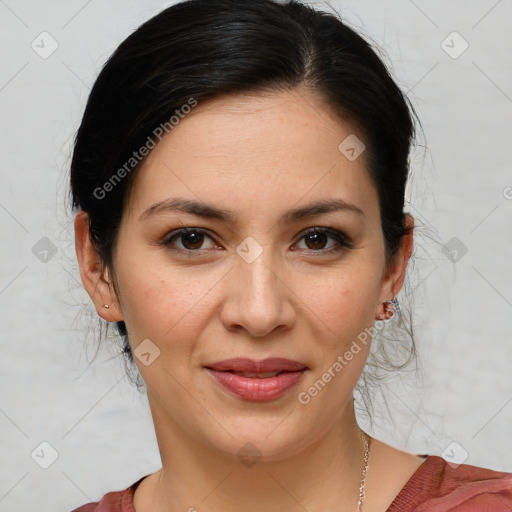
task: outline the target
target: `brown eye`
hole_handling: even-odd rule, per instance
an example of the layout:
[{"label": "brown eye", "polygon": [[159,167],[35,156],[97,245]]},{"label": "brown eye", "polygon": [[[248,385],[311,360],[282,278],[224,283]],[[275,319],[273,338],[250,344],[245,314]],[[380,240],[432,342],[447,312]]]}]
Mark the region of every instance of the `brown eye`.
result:
[{"label": "brown eye", "polygon": [[305,236],[304,238],[308,247],[309,248],[314,250],[323,249],[329,238],[325,233],[313,233]]},{"label": "brown eye", "polygon": [[[317,252],[321,254],[337,252],[346,249],[354,248],[354,245],[350,239],[341,232],[331,228],[311,228],[305,232],[301,239],[303,239],[307,249],[313,252]],[[334,240],[335,243],[328,246],[330,240]]]},{"label": "brown eye", "polygon": [[[215,247],[212,238],[203,230],[195,228],[190,228],[186,229],[182,229],[174,232],[161,243],[171,251],[185,253],[189,253],[200,252],[201,250]],[[209,247],[202,247],[208,239],[212,240]]]},{"label": "brown eye", "polygon": [[202,233],[194,232],[190,232],[180,235],[180,240],[182,244],[186,249],[194,250],[200,248],[203,243],[204,239],[204,235]]}]

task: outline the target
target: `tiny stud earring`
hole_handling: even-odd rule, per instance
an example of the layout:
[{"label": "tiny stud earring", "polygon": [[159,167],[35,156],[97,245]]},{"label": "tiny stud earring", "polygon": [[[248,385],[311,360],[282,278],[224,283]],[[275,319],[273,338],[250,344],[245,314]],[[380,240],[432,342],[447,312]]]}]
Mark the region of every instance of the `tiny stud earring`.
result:
[{"label": "tiny stud earring", "polygon": [[109,305],[107,303],[106,305],[105,303],[104,308],[109,309]]}]

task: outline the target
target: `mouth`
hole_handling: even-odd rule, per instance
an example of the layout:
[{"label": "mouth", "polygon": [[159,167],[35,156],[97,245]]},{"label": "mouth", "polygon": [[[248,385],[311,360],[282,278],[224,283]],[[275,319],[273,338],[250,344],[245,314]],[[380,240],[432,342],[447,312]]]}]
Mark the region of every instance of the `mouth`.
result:
[{"label": "mouth", "polygon": [[215,381],[231,394],[243,399],[260,402],[274,400],[282,396],[299,382],[308,367],[299,362],[281,358],[271,358],[261,361],[237,358],[205,365],[205,369],[214,377]]}]

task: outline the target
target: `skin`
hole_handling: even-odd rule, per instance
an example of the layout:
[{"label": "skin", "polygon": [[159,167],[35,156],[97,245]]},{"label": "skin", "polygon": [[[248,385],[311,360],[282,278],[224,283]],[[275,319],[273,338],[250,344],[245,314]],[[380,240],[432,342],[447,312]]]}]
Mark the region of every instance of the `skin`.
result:
[{"label": "skin", "polygon": [[[110,322],[125,320],[133,350],[148,338],[161,352],[149,366],[134,358],[146,383],[163,468],[144,479],[134,495],[136,512],[201,510],[246,512],[356,510],[364,450],[353,409],[353,391],[365,364],[371,343],[360,344],[361,350],[306,406],[298,402],[298,393],[305,391],[349,348],[358,335],[386,315],[384,304],[400,291],[413,244],[411,230],[389,268],[386,264],[377,192],[365,168],[364,154],[350,162],[337,147],[354,129],[333,115],[326,104],[307,90],[298,89],[273,94],[228,96],[199,105],[151,151],[139,170],[119,229],[112,273],[105,270],[89,239],[86,214],[80,211],[75,218],[76,246],[82,280],[100,316]],[[283,357],[302,362],[309,368],[298,385],[279,399],[262,403],[245,401],[223,390],[202,366],[231,357]],[[365,512],[384,511],[424,459],[372,438],[366,485]],[[238,217],[234,225],[181,212],[166,211],[140,220],[143,212],[153,204],[172,197],[201,201],[233,212]],[[279,219],[287,211],[313,202],[340,197],[362,209],[364,216],[340,210],[286,223]],[[303,234],[306,228],[327,227],[343,232],[354,244],[332,253],[325,252],[340,243],[330,235],[316,239]],[[179,235],[170,245],[184,252],[174,252],[160,243],[181,227],[198,228],[208,231],[199,241]],[[248,236],[254,238],[262,249],[261,255],[249,264],[235,251]],[[241,463],[236,453],[248,442],[255,446],[262,457],[251,468]]]}]

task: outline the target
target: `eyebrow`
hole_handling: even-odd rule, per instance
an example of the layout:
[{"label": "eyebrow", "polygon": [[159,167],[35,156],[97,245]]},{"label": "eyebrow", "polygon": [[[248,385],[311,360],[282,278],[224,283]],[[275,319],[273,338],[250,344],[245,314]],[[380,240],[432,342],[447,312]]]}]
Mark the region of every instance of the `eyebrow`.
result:
[{"label": "eyebrow", "polygon": [[[205,218],[219,220],[227,224],[236,224],[237,220],[237,216],[233,211],[225,209],[221,209],[203,202],[179,198],[170,198],[154,204],[144,211],[138,220],[143,220],[160,213],[169,212],[182,212]],[[337,211],[343,211],[352,212],[364,218],[366,214],[359,207],[340,198],[325,200],[309,204],[299,208],[290,210],[284,213],[280,222],[291,223],[302,219]]]}]

